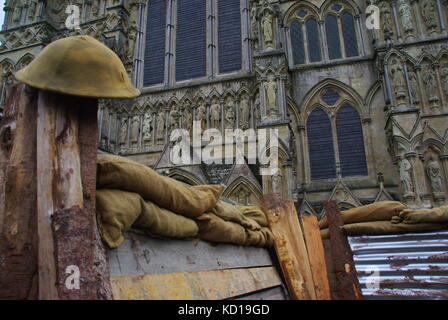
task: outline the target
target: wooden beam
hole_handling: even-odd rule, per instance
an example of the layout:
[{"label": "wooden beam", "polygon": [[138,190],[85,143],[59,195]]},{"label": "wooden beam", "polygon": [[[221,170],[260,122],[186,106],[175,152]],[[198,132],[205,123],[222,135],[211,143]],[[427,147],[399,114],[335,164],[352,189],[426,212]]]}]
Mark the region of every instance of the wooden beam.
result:
[{"label": "wooden beam", "polygon": [[277,256],[289,291],[290,297],[297,300],[303,300],[316,299],[316,294],[313,282],[312,274],[302,230],[300,226],[294,203],[293,201],[282,201],[275,195],[265,195],[263,198],[263,210],[267,216],[270,228],[273,234]]},{"label": "wooden beam", "polygon": [[363,299],[355,266],[353,259],[353,255],[344,229],[342,227],[344,224],[338,207],[336,201],[332,200],[324,202],[324,208],[328,219],[330,236],[330,245],[333,263],[333,265],[338,286],[338,299],[345,300],[359,300]]},{"label": "wooden beam", "polygon": [[36,134],[37,96],[36,91],[23,84],[18,84],[11,87],[5,106],[4,116],[0,124],[0,299],[37,299],[37,227],[36,219],[37,215],[36,202]]},{"label": "wooden beam", "polygon": [[326,264],[325,259],[325,253],[318,223],[317,216],[310,214],[301,214],[300,219],[302,224],[305,241],[307,248],[308,256],[314,284],[317,300],[331,300],[331,296]]}]

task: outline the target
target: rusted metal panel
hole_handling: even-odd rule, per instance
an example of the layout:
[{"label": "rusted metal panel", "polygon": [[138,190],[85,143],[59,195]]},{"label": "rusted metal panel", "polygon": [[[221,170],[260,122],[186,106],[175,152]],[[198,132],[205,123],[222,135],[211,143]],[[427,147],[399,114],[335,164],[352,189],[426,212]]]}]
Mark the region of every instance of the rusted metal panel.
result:
[{"label": "rusted metal panel", "polygon": [[[448,299],[448,232],[431,232],[429,233],[417,233],[398,235],[370,236],[350,237],[349,240],[354,256],[355,263],[361,285],[363,296],[367,299]],[[374,271],[378,273],[378,285],[372,285]]]},{"label": "rusted metal panel", "polygon": [[281,280],[275,268],[273,267],[262,267],[260,268],[251,268],[220,270],[196,272],[185,273],[159,274],[135,276],[111,277],[114,299],[119,300],[214,300],[226,299],[243,295],[251,292],[255,292],[263,289],[277,287],[281,285]]},{"label": "rusted metal panel", "polygon": [[152,274],[158,274],[182,272],[192,272],[234,268],[238,268],[268,266],[272,266],[273,264],[269,251],[263,248],[245,247],[227,244],[212,245],[208,243],[200,241],[199,242],[186,240],[165,240],[155,239],[131,233],[125,233],[125,240],[119,248],[108,251],[109,269],[112,276],[126,276]]}]

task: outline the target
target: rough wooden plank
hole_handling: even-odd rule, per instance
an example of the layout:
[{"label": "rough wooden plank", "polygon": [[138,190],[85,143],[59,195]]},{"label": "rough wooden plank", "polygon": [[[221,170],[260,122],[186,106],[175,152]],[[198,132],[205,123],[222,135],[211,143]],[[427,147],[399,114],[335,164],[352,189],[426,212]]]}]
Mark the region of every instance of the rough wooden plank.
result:
[{"label": "rough wooden plank", "polygon": [[272,288],[266,289],[253,293],[242,296],[236,297],[232,300],[286,300],[288,299],[286,290],[281,286],[280,286]]},{"label": "rough wooden plank", "polygon": [[263,267],[261,268],[253,268],[222,270],[200,272],[184,273],[160,274],[139,276],[121,277],[111,277],[114,299],[120,300],[214,300],[227,299],[267,288],[276,287],[281,284],[281,280],[275,268],[273,267]]},{"label": "rough wooden plank", "polygon": [[112,250],[108,250],[108,257],[111,276],[125,276],[151,274],[206,271],[222,269],[256,267],[274,265],[268,250],[263,248],[245,247],[227,244],[212,245],[203,241],[175,240],[165,240],[155,239],[131,233],[125,233],[125,240],[119,248]]},{"label": "rough wooden plank", "polygon": [[325,253],[316,215],[306,214],[301,214],[300,217],[303,229],[305,241],[307,247],[308,255],[316,293],[316,298],[319,300],[330,300],[331,297],[326,263],[325,260]]},{"label": "rough wooden plank", "polygon": [[265,195],[263,198],[263,209],[267,216],[270,228],[274,236],[275,247],[279,261],[289,292],[291,298],[300,300],[311,299],[316,299],[316,295],[306,247],[301,229],[293,201],[282,201],[275,195]]},{"label": "rough wooden plank", "polygon": [[0,125],[0,241],[0,299],[37,299],[37,233],[36,218],[37,214],[36,205],[36,116],[37,112],[35,91],[23,84],[18,84],[10,88],[5,108],[5,113]]},{"label": "rough wooden plank", "polygon": [[339,209],[335,200],[325,201],[324,205],[325,211],[328,219],[330,236],[330,244],[334,271],[337,280],[338,288],[337,290],[339,299],[344,300],[358,300],[363,299],[358,278],[353,259],[353,255],[345,232],[342,227],[343,223]]}]

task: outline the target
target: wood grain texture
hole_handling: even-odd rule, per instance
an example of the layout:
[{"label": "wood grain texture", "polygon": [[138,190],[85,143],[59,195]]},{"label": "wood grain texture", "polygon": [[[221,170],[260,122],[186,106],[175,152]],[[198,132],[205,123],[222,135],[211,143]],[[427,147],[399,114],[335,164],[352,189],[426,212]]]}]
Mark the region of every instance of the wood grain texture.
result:
[{"label": "wood grain texture", "polygon": [[307,248],[308,256],[312,274],[317,300],[331,300],[331,297],[325,257],[325,253],[319,227],[317,218],[315,215],[307,214],[301,214],[300,217],[303,229],[305,241]]},{"label": "wood grain texture", "polygon": [[37,299],[37,230],[36,219],[37,215],[36,202],[36,119],[37,109],[36,104],[37,96],[35,91],[23,84],[11,86],[5,106],[4,117],[0,123],[0,299]]},{"label": "wood grain texture", "polygon": [[324,208],[328,219],[330,236],[330,244],[333,266],[337,282],[337,287],[338,299],[345,300],[359,300],[363,299],[351,249],[345,232],[342,226],[344,225],[342,219],[340,211],[335,200],[331,200],[324,203]]},{"label": "wood grain texture", "polygon": [[269,288],[277,287],[281,285],[281,280],[274,266],[257,268],[232,269],[184,273],[159,274],[136,276],[111,277],[114,299],[119,300],[214,300],[226,299]]},{"label": "wood grain texture", "polygon": [[282,201],[275,195],[265,195],[263,198],[263,209],[267,216],[270,228],[274,236],[275,247],[277,255],[289,292],[291,298],[301,300],[316,299],[314,284],[306,246],[293,201]]}]

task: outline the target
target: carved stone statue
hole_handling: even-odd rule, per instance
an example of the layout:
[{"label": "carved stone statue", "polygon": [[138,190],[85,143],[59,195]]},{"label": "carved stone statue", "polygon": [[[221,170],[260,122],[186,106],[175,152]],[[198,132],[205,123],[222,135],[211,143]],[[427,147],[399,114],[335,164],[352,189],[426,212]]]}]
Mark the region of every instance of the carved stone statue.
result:
[{"label": "carved stone statue", "polygon": [[253,3],[252,2],[251,15],[251,32],[252,40],[255,45],[257,45],[258,36],[257,19],[257,15],[256,17],[257,12],[257,8],[255,4]]},{"label": "carved stone statue", "polygon": [[163,111],[159,113],[157,119],[156,133],[157,139],[157,144],[163,144],[163,142],[165,139],[165,134],[164,136],[165,130],[165,115],[164,111]]},{"label": "carved stone statue", "polygon": [[424,0],[420,2],[421,12],[425,24],[430,34],[434,32],[435,32],[436,29],[438,25],[438,15],[436,6],[434,0]]},{"label": "carved stone statue", "polygon": [[435,76],[434,71],[430,69],[429,69],[427,70],[426,70],[423,76],[423,81],[425,85],[426,93],[429,102],[435,102],[439,100],[437,92],[438,89],[437,80]]},{"label": "carved stone statue", "polygon": [[29,5],[28,13],[28,17],[27,17],[29,21],[33,21],[35,17],[37,8],[37,1],[31,1]]},{"label": "carved stone statue", "polygon": [[221,129],[220,125],[221,113],[221,107],[219,104],[215,103],[211,105],[210,110],[210,114],[211,126],[212,128]]},{"label": "carved stone statue", "polygon": [[405,196],[412,195],[413,193],[413,184],[411,174],[412,167],[410,162],[406,159],[402,159],[404,160],[401,160],[399,169],[400,175],[400,179],[403,187],[404,195]]},{"label": "carved stone statue", "polygon": [[128,126],[128,119],[126,118],[122,118],[121,122],[120,133],[120,144],[124,145],[127,144],[127,140]]},{"label": "carved stone statue", "polygon": [[274,42],[273,35],[273,17],[271,13],[270,12],[266,12],[263,16],[261,22],[262,31],[263,35],[263,48],[266,49],[273,48],[273,40]]},{"label": "carved stone statue", "polygon": [[204,105],[202,104],[200,104],[198,108],[196,110],[196,120],[201,122],[201,129],[204,130],[206,129],[206,109]]},{"label": "carved stone statue", "polygon": [[442,171],[439,163],[436,159],[434,155],[431,155],[430,159],[427,165],[426,170],[429,179],[431,184],[432,192],[435,194],[439,193],[443,193],[443,182]]},{"label": "carved stone statue", "polygon": [[269,113],[275,112],[277,108],[277,84],[274,78],[272,76],[264,85],[266,94],[267,108]]},{"label": "carved stone statue", "polygon": [[448,96],[448,66],[447,66],[440,68],[440,72],[442,83],[442,89],[445,95]]},{"label": "carved stone statue", "polygon": [[250,125],[249,123],[249,119],[250,107],[248,99],[245,97],[244,96],[240,102],[239,115],[239,125],[241,129],[248,129]]},{"label": "carved stone statue", "polygon": [[393,91],[397,100],[397,104],[403,104],[404,100],[407,96],[407,90],[405,77],[403,68],[400,62],[396,59],[394,59],[390,68],[390,74],[392,79],[392,83]]},{"label": "carved stone statue", "polygon": [[244,205],[249,205],[250,193],[246,191],[243,187],[241,187],[237,195],[237,202]]},{"label": "carved stone statue", "polygon": [[139,134],[140,118],[138,115],[134,115],[131,122],[131,142],[134,144],[138,142]]},{"label": "carved stone statue", "polygon": [[225,128],[228,129],[234,129],[235,119],[235,115],[234,104],[232,100],[230,99],[229,99],[226,105],[225,110]]},{"label": "carved stone statue", "polygon": [[179,122],[180,114],[176,106],[174,106],[171,110],[169,114],[169,125],[170,131],[174,130],[174,129],[178,128]]},{"label": "carved stone statue", "polygon": [[414,103],[419,104],[420,102],[420,94],[418,80],[417,76],[415,72],[409,69],[408,71],[408,75],[409,79],[411,92],[414,102]]},{"label": "carved stone statue", "polygon": [[278,195],[281,199],[282,197],[282,176],[280,170],[277,170],[275,174],[273,175],[271,179],[272,187],[272,191],[273,193]]},{"label": "carved stone statue", "polygon": [[261,109],[260,99],[258,95],[256,96],[254,103],[254,110],[255,126],[261,123]]},{"label": "carved stone statue", "polygon": [[144,115],[143,124],[143,129],[142,127],[143,133],[143,140],[146,144],[150,142],[151,140],[152,134],[151,130],[152,118],[151,112],[150,114],[149,112]]},{"label": "carved stone statue", "polygon": [[407,36],[412,34],[414,30],[413,15],[411,6],[410,6],[406,0],[398,0],[397,7],[398,5],[398,10],[400,18],[401,24]]},{"label": "carved stone statue", "polygon": [[183,112],[183,119],[182,117],[183,123],[182,128],[190,132],[192,128],[192,116],[191,111],[189,107],[185,107],[184,111]]},{"label": "carved stone statue", "polygon": [[381,7],[382,27],[385,39],[385,40],[389,40],[393,38],[394,34],[393,20],[391,10],[391,8],[388,2],[389,1],[383,1]]}]

